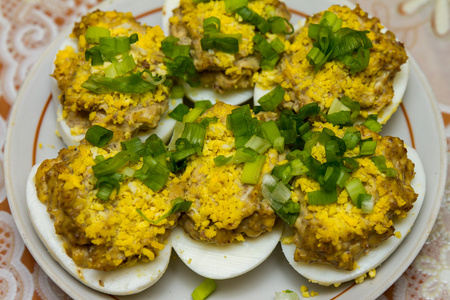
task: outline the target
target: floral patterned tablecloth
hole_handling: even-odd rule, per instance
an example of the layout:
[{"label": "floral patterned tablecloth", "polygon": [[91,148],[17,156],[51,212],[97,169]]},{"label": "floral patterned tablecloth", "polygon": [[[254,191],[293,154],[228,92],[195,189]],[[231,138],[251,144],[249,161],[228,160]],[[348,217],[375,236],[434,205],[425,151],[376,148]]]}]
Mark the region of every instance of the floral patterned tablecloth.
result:
[{"label": "floral patterned tablecloth", "polygon": [[[65,26],[71,23],[102,0],[0,0],[0,149],[4,148],[8,115],[21,85],[33,65],[49,44]],[[450,139],[450,0],[352,0],[359,3],[363,9],[376,16],[404,42],[408,50],[416,60],[428,79],[439,104],[446,128],[448,146]],[[61,299],[70,298],[52,282],[36,263],[26,248],[16,227],[8,205],[4,182],[3,163],[3,152],[0,152],[0,299]],[[450,299],[450,182],[447,178],[447,185],[439,214],[435,225],[425,245],[413,263],[391,288],[382,295],[379,299]]]}]

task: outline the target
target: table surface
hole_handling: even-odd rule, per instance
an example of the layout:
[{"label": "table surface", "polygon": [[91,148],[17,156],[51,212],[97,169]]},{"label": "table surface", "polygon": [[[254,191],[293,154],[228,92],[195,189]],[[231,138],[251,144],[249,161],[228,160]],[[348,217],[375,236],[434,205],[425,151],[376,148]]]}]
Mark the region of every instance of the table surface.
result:
[{"label": "table surface", "polygon": [[[102,0],[0,0],[0,149],[4,148],[8,116],[17,94],[30,69],[49,44],[65,26],[72,24],[79,17]],[[447,134],[447,146],[450,140],[450,0],[357,0],[363,9],[380,18],[385,26],[393,31],[416,60],[428,79],[440,107]],[[0,299],[59,299],[70,298],[51,281],[37,264],[26,248],[15,225],[8,204],[4,181],[3,164],[4,155],[0,150]],[[450,299],[450,182],[447,175],[447,183],[440,211],[435,225],[426,243],[413,263],[390,289],[386,291],[379,299]]]}]

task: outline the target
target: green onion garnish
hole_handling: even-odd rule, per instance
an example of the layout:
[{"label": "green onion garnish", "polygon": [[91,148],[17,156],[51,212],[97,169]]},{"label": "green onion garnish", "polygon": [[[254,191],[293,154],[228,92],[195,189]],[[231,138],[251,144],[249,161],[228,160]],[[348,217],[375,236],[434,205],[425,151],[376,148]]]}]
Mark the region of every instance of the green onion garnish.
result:
[{"label": "green onion garnish", "polygon": [[179,212],[184,212],[188,211],[192,203],[191,201],[186,201],[179,197],[172,200],[172,206],[170,210],[165,213],[156,220],[151,220],[147,217],[145,215],[141,210],[136,208],[136,211],[148,222],[154,225],[156,225],[171,215],[172,215]]},{"label": "green onion garnish", "polygon": [[202,50],[206,51],[212,49],[220,51],[227,53],[234,54],[239,52],[239,41],[243,36],[240,34],[234,34],[214,33],[210,33],[204,36],[201,40],[201,44]]},{"label": "green onion garnish", "polygon": [[375,153],[375,150],[377,146],[377,142],[372,140],[364,140],[360,142],[360,154],[361,156],[372,155]]},{"label": "green onion garnish", "polygon": [[90,27],[88,27],[85,34],[86,41],[91,44],[98,44],[99,42],[100,37],[109,37],[110,35],[110,30],[107,29],[102,27],[92,26]]},{"label": "green onion garnish", "polygon": [[275,34],[280,33],[288,34],[292,34],[294,31],[293,25],[285,18],[277,16],[273,16],[268,19],[268,21],[270,25],[270,31]]},{"label": "green onion garnish", "polygon": [[107,159],[97,164],[92,167],[95,177],[99,178],[116,172],[130,162],[135,162],[139,160],[139,156],[135,153],[128,151],[123,150],[119,152],[114,156]]},{"label": "green onion garnish", "polygon": [[205,299],[212,293],[216,290],[217,286],[214,280],[212,279],[206,278],[200,285],[195,288],[191,295],[193,299],[194,300],[203,300]]},{"label": "green onion garnish", "polygon": [[155,85],[148,81],[142,78],[141,76],[145,71],[141,72],[131,73],[132,75],[113,78],[102,76],[98,74],[94,74],[89,77],[86,81],[82,83],[82,87],[94,93],[99,94],[115,92],[128,93],[145,93],[156,89]]},{"label": "green onion garnish", "polygon": [[279,85],[276,87],[271,91],[259,99],[258,102],[263,108],[266,111],[273,111],[283,100],[285,94],[285,90]]},{"label": "green onion garnish", "polygon": [[364,125],[369,129],[372,131],[376,132],[380,132],[382,128],[382,126],[378,121],[378,115],[376,114],[371,114],[373,115],[369,115],[366,120],[361,124]]},{"label": "green onion garnish", "polygon": [[255,161],[245,163],[241,175],[241,179],[242,183],[247,184],[257,184],[259,181],[261,174],[262,169],[264,165],[266,159],[266,155],[257,155]]},{"label": "green onion garnish", "polygon": [[238,9],[242,7],[247,6],[248,2],[248,0],[225,0],[225,4],[226,12],[228,13],[232,13],[236,11]]},{"label": "green onion garnish", "polygon": [[367,194],[366,190],[365,190],[364,186],[359,178],[354,178],[346,183],[345,186],[346,189],[354,205],[357,206],[358,204],[358,199],[359,195],[363,194]]},{"label": "green onion garnish", "polygon": [[259,14],[245,6],[238,9],[236,11],[237,14],[242,17],[242,19],[246,22],[248,22],[256,26],[256,27],[262,34],[266,33],[270,30],[270,26],[269,22],[259,15]]},{"label": "green onion garnish", "polygon": [[93,125],[93,126],[89,128],[86,132],[85,137],[86,140],[95,146],[101,148],[105,146],[111,140],[113,136],[113,132],[109,130],[98,125]]},{"label": "green onion garnish", "polygon": [[168,115],[172,118],[180,122],[183,122],[183,118],[189,111],[189,107],[182,103],[181,103],[175,107]]},{"label": "green onion garnish", "polygon": [[327,191],[323,189],[307,193],[308,199],[308,204],[311,205],[325,205],[337,202],[337,192],[335,187],[333,190]]},{"label": "green onion garnish", "polygon": [[387,177],[395,177],[397,176],[397,172],[396,169],[392,168],[388,168],[386,165],[386,158],[382,155],[378,156],[372,156],[371,159],[372,161],[379,170],[381,172],[385,174],[386,174]]},{"label": "green onion garnish", "polygon": [[246,147],[254,150],[260,154],[262,154],[265,152],[272,146],[270,142],[263,138],[256,136],[258,135],[254,135],[245,143],[244,147]]}]

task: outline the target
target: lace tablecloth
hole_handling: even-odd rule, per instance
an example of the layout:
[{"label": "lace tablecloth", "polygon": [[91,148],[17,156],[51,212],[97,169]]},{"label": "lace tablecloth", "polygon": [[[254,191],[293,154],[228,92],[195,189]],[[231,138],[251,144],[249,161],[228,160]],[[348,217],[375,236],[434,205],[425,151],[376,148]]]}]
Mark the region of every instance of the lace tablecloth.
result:
[{"label": "lace tablecloth", "polygon": [[[0,149],[4,148],[8,115],[21,85],[33,65],[48,45],[66,25],[70,24],[101,0],[0,0]],[[439,104],[446,128],[448,145],[450,137],[450,0],[363,0],[358,1],[363,9],[380,18],[384,24],[396,34],[416,60],[428,79]],[[3,161],[3,154],[0,150],[0,299],[59,299],[70,298],[52,282],[36,263],[26,248],[16,227],[9,208],[4,184]],[[391,288],[382,295],[379,299],[450,299],[450,183],[447,178],[447,186],[436,223],[425,245],[413,263]]]}]

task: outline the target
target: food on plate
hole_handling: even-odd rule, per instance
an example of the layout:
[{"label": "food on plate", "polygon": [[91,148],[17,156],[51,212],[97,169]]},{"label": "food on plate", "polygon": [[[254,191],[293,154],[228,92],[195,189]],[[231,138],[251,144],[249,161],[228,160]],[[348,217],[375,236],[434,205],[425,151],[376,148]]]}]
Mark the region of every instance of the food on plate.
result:
[{"label": "food on plate", "polygon": [[171,246],[167,239],[171,229],[176,225],[181,209],[187,202],[180,200],[184,189],[178,184],[178,180],[161,162],[162,141],[151,135],[144,144],[137,138],[123,142],[121,151],[117,139],[102,148],[93,146],[84,139],[78,146],[60,150],[58,157],[46,160],[31,170],[27,185],[27,200],[31,221],[37,233],[52,255],[73,276],[90,287],[107,294],[125,295],[139,292],[155,283],[164,273],[170,260]]},{"label": "food on plate", "polygon": [[[289,160],[300,159],[308,171],[289,182],[293,189],[292,200],[300,204],[299,216],[291,225],[294,237],[287,237],[293,242],[289,245],[283,245],[283,251],[293,267],[311,281],[327,285],[339,283],[357,278],[380,265],[398,245],[408,232],[423,201],[425,185],[424,171],[419,158],[413,149],[407,148],[399,138],[387,136],[383,137],[364,126],[344,127],[340,128],[329,123],[314,122],[302,152],[296,149],[287,155]],[[397,224],[401,225],[402,232],[396,230]],[[413,206],[417,206],[414,213],[410,212]]]},{"label": "food on plate", "polygon": [[[196,122],[201,123],[210,120],[204,135],[204,142],[200,154],[188,158],[186,168],[179,177],[181,183],[186,186],[184,199],[193,203],[190,208],[179,220],[179,226],[170,237],[174,249],[187,266],[204,277],[216,279],[223,279],[235,277],[251,270],[266,259],[278,243],[281,233],[281,226],[276,225],[277,217],[269,203],[263,200],[261,189],[261,176],[270,172],[278,160],[279,153],[267,142],[261,142],[268,146],[262,147],[260,152],[254,151],[248,141],[253,135],[251,131],[256,129],[257,119],[251,115],[249,106],[237,107],[218,101],[214,106],[202,114]],[[240,127],[241,132],[237,132],[236,126]],[[245,123],[249,126],[243,129]]]},{"label": "food on plate", "polygon": [[172,83],[167,76],[167,69],[164,63],[164,55],[161,49],[161,43],[165,36],[159,26],[152,27],[141,24],[129,13],[96,10],[83,16],[79,22],[75,23],[72,34],[63,44],[55,59],[52,77],[55,79],[53,90],[53,98],[57,104],[59,133],[67,145],[75,145],[79,143],[88,128],[94,125],[99,125],[115,131],[126,139],[139,132],[149,134],[148,130],[159,127],[156,132],[162,138],[168,139],[175,122],[166,116],[168,108],[176,106],[182,99],[169,99]]},{"label": "food on plate", "polygon": [[402,99],[408,81],[408,67],[407,54],[402,43],[396,40],[394,33],[384,28],[378,18],[371,18],[358,5],[353,9],[343,6],[332,5],[327,11],[318,13],[306,19],[304,26],[297,30],[291,39],[291,43],[286,50],[274,71],[264,71],[258,76],[255,94],[255,100],[278,84],[285,89],[286,93],[280,107],[297,111],[306,104],[315,102],[319,104],[323,113],[336,109],[335,99],[345,96],[359,103],[361,119],[366,119],[368,115],[377,114],[379,123],[384,124],[396,110]]},{"label": "food on plate", "polygon": [[276,0],[238,1],[203,1],[181,0],[167,0],[164,5],[163,18],[163,24],[166,33],[179,39],[179,43],[183,45],[190,45],[195,69],[199,72],[201,87],[191,87],[185,83],[186,94],[192,101],[209,99],[213,101],[217,99],[235,105],[242,104],[253,96],[253,75],[261,69],[272,69],[279,58],[279,54],[283,52],[285,45],[285,35],[293,32],[292,26],[289,22],[290,13],[283,2]]}]

